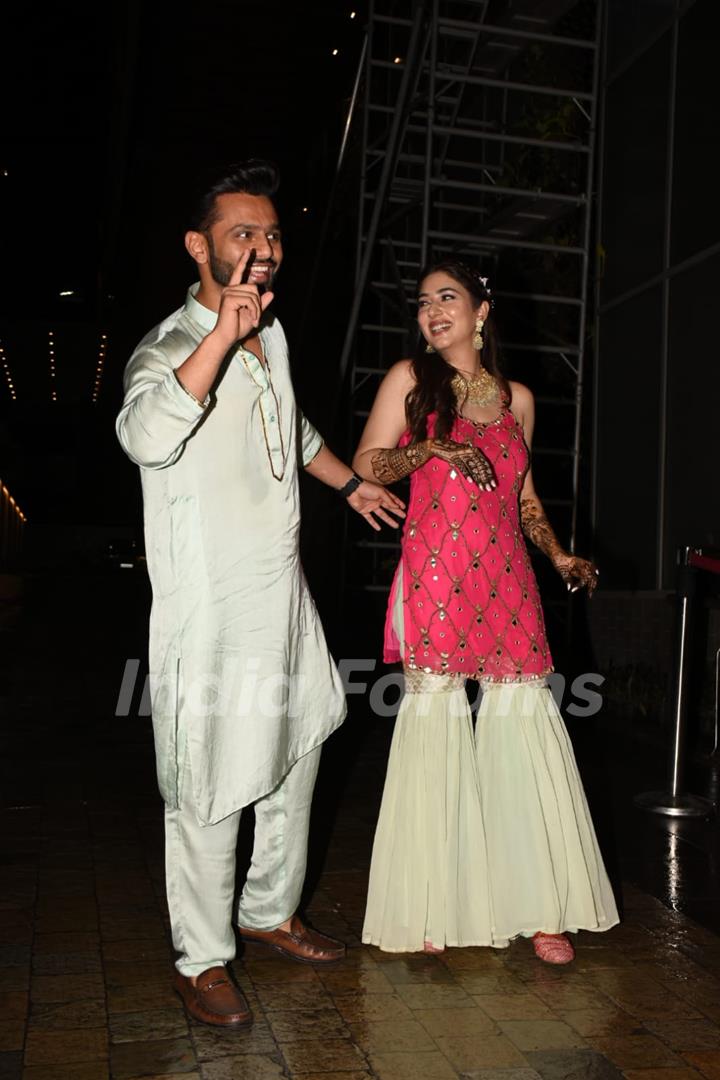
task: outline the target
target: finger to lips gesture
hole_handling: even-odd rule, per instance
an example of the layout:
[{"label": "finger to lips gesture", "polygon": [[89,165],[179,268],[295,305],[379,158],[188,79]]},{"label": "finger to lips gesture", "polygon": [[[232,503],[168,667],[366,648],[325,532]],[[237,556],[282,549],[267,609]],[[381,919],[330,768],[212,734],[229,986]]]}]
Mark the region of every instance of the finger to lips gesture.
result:
[{"label": "finger to lips gesture", "polygon": [[251,258],[254,254],[254,249],[247,249],[240,257],[230,278],[228,285],[224,287],[221,296],[217,329],[232,342],[246,337],[259,325],[263,312],[272,301],[273,293],[268,291],[260,295],[257,287],[244,281]]}]

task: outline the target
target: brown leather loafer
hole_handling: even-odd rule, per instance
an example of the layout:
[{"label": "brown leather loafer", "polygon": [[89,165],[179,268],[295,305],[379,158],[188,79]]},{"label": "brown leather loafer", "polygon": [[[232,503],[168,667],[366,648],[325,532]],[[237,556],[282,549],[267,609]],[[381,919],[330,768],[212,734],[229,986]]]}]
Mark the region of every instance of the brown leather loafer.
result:
[{"label": "brown leather loafer", "polygon": [[299,916],[293,915],[290,931],[280,930],[262,931],[238,927],[239,937],[245,942],[263,944],[294,960],[306,963],[329,963],[336,962],[344,958],[346,951],[345,945],[304,925]]},{"label": "brown leather loafer", "polygon": [[224,966],[213,966],[199,975],[194,986],[189,977],[176,972],[174,983],[174,988],[181,998],[188,1015],[199,1022],[217,1027],[238,1028],[252,1024],[253,1015],[243,994],[231,980],[229,973]]}]

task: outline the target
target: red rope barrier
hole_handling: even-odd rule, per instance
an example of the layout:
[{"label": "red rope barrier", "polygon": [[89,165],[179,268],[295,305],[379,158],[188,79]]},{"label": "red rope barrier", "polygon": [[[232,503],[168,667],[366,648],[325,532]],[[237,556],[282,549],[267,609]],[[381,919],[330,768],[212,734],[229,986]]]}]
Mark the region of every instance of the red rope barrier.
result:
[{"label": "red rope barrier", "polygon": [[695,568],[705,570],[716,574],[720,574],[720,558],[703,555],[693,551],[689,556],[688,563]]}]

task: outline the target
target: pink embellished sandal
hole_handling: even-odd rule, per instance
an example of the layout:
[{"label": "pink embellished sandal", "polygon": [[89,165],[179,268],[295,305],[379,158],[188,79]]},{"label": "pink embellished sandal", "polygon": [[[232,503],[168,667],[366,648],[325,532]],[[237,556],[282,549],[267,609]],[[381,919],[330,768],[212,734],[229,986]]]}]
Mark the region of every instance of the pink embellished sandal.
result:
[{"label": "pink embellished sandal", "polygon": [[571,943],[564,934],[549,934],[542,932],[537,932],[532,938],[535,954],[539,959],[552,964],[565,964],[571,962],[575,957],[575,952]]},{"label": "pink embellished sandal", "polygon": [[446,949],[435,947],[430,940],[425,940],[423,950],[425,954],[435,955],[439,955],[443,953]]}]

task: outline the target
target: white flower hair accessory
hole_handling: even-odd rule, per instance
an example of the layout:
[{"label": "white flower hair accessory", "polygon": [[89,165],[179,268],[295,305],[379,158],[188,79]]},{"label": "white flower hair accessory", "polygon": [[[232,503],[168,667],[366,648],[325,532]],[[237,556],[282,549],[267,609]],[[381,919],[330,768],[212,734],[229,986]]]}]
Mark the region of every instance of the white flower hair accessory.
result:
[{"label": "white flower hair accessory", "polygon": [[494,305],[494,301],[492,297],[492,291],[489,282],[489,277],[480,275],[476,271],[473,275],[476,281],[478,281],[482,286],[487,295],[491,307]]}]

